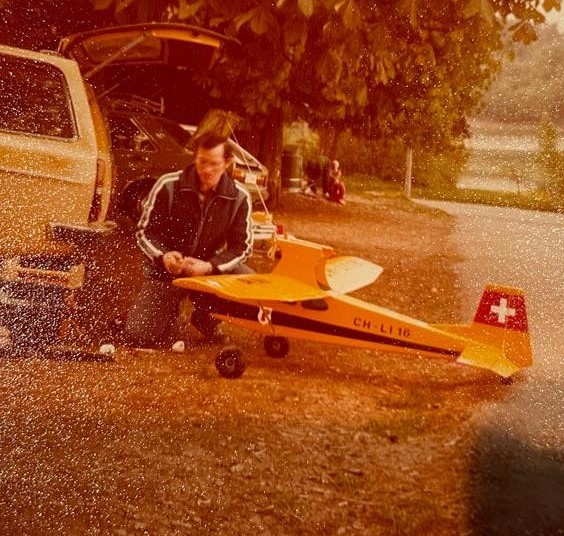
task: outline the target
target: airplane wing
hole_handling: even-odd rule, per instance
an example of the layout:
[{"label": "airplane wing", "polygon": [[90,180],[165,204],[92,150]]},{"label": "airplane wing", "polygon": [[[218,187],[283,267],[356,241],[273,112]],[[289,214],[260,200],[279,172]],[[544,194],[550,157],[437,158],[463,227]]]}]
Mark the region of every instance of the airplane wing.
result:
[{"label": "airplane wing", "polygon": [[337,256],[329,258],[325,261],[324,268],[325,283],[330,288],[338,293],[345,294],[369,285],[377,279],[383,271],[383,268],[369,261],[358,257],[348,256]]},{"label": "airplane wing", "polygon": [[179,278],[174,280],[174,285],[190,290],[211,293],[227,299],[246,302],[267,301],[301,301],[325,297],[327,293],[319,288],[314,287],[290,277],[274,274],[234,274],[230,275],[204,276],[199,277]]}]

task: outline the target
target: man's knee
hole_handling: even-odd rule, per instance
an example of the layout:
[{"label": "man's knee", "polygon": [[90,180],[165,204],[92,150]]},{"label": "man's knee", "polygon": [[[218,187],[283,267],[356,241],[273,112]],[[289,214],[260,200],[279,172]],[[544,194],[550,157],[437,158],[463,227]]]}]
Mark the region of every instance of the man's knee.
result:
[{"label": "man's knee", "polygon": [[143,347],[156,347],[164,344],[178,316],[178,308],[183,293],[176,289],[169,283],[147,281],[144,285],[129,309],[124,328],[124,335],[127,342],[132,345]]}]

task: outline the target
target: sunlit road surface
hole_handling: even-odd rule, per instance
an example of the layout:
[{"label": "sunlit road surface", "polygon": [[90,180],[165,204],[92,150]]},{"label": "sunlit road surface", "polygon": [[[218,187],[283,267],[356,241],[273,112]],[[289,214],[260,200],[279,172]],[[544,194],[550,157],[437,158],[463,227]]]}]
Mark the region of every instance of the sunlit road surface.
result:
[{"label": "sunlit road surface", "polygon": [[[525,292],[534,363],[533,367],[522,372],[502,401],[488,403],[477,411],[473,419],[480,438],[478,448],[487,456],[496,456],[498,467],[488,468],[492,476],[502,480],[489,492],[507,497],[507,486],[517,488],[516,492],[527,496],[512,507],[514,530],[529,530],[531,524],[538,523],[532,534],[544,534],[555,528],[557,534],[564,534],[564,215],[477,205],[423,201],[425,205],[440,209],[456,217],[452,239],[456,248],[464,258],[457,268],[460,285],[463,290],[463,321],[470,321],[484,284],[489,282],[521,288]],[[502,531],[502,525],[491,529]]]}]

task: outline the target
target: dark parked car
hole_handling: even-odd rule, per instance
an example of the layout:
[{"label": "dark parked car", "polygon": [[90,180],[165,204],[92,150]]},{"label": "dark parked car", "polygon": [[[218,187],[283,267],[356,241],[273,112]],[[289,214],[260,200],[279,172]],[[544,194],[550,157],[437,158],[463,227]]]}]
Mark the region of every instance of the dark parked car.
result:
[{"label": "dark parked car", "polygon": [[[142,202],[152,186],[161,175],[186,167],[193,161],[193,153],[183,144],[179,143],[179,137],[190,138],[187,134],[177,123],[155,115],[124,110],[109,110],[107,114],[110,132],[112,152],[116,173],[113,193],[114,199],[113,205],[117,213],[135,220],[139,218],[142,208]],[[176,132],[176,137],[170,132]]]},{"label": "dark parked car", "polygon": [[[156,180],[163,174],[183,168],[192,163],[194,156],[189,142],[197,127],[187,128],[173,121],[130,105],[131,109],[127,109],[127,104],[110,106],[107,112],[116,177],[113,190],[114,200],[112,204],[116,212],[135,220],[140,216],[143,200]],[[261,194],[265,201],[268,196],[267,188],[268,170],[249,153],[229,138],[234,156],[234,162],[230,172],[233,178],[244,184],[250,192],[254,202],[259,203]]]}]

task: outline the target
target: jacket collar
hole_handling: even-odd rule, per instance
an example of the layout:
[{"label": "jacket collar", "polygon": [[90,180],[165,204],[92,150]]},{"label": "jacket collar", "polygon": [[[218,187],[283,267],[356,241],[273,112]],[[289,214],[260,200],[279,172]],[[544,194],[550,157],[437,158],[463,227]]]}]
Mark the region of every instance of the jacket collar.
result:
[{"label": "jacket collar", "polygon": [[[199,180],[194,163],[182,171],[179,182],[180,190],[187,190],[199,192]],[[235,199],[237,195],[237,189],[233,183],[233,179],[226,173],[223,173],[215,189],[214,195]]]}]

